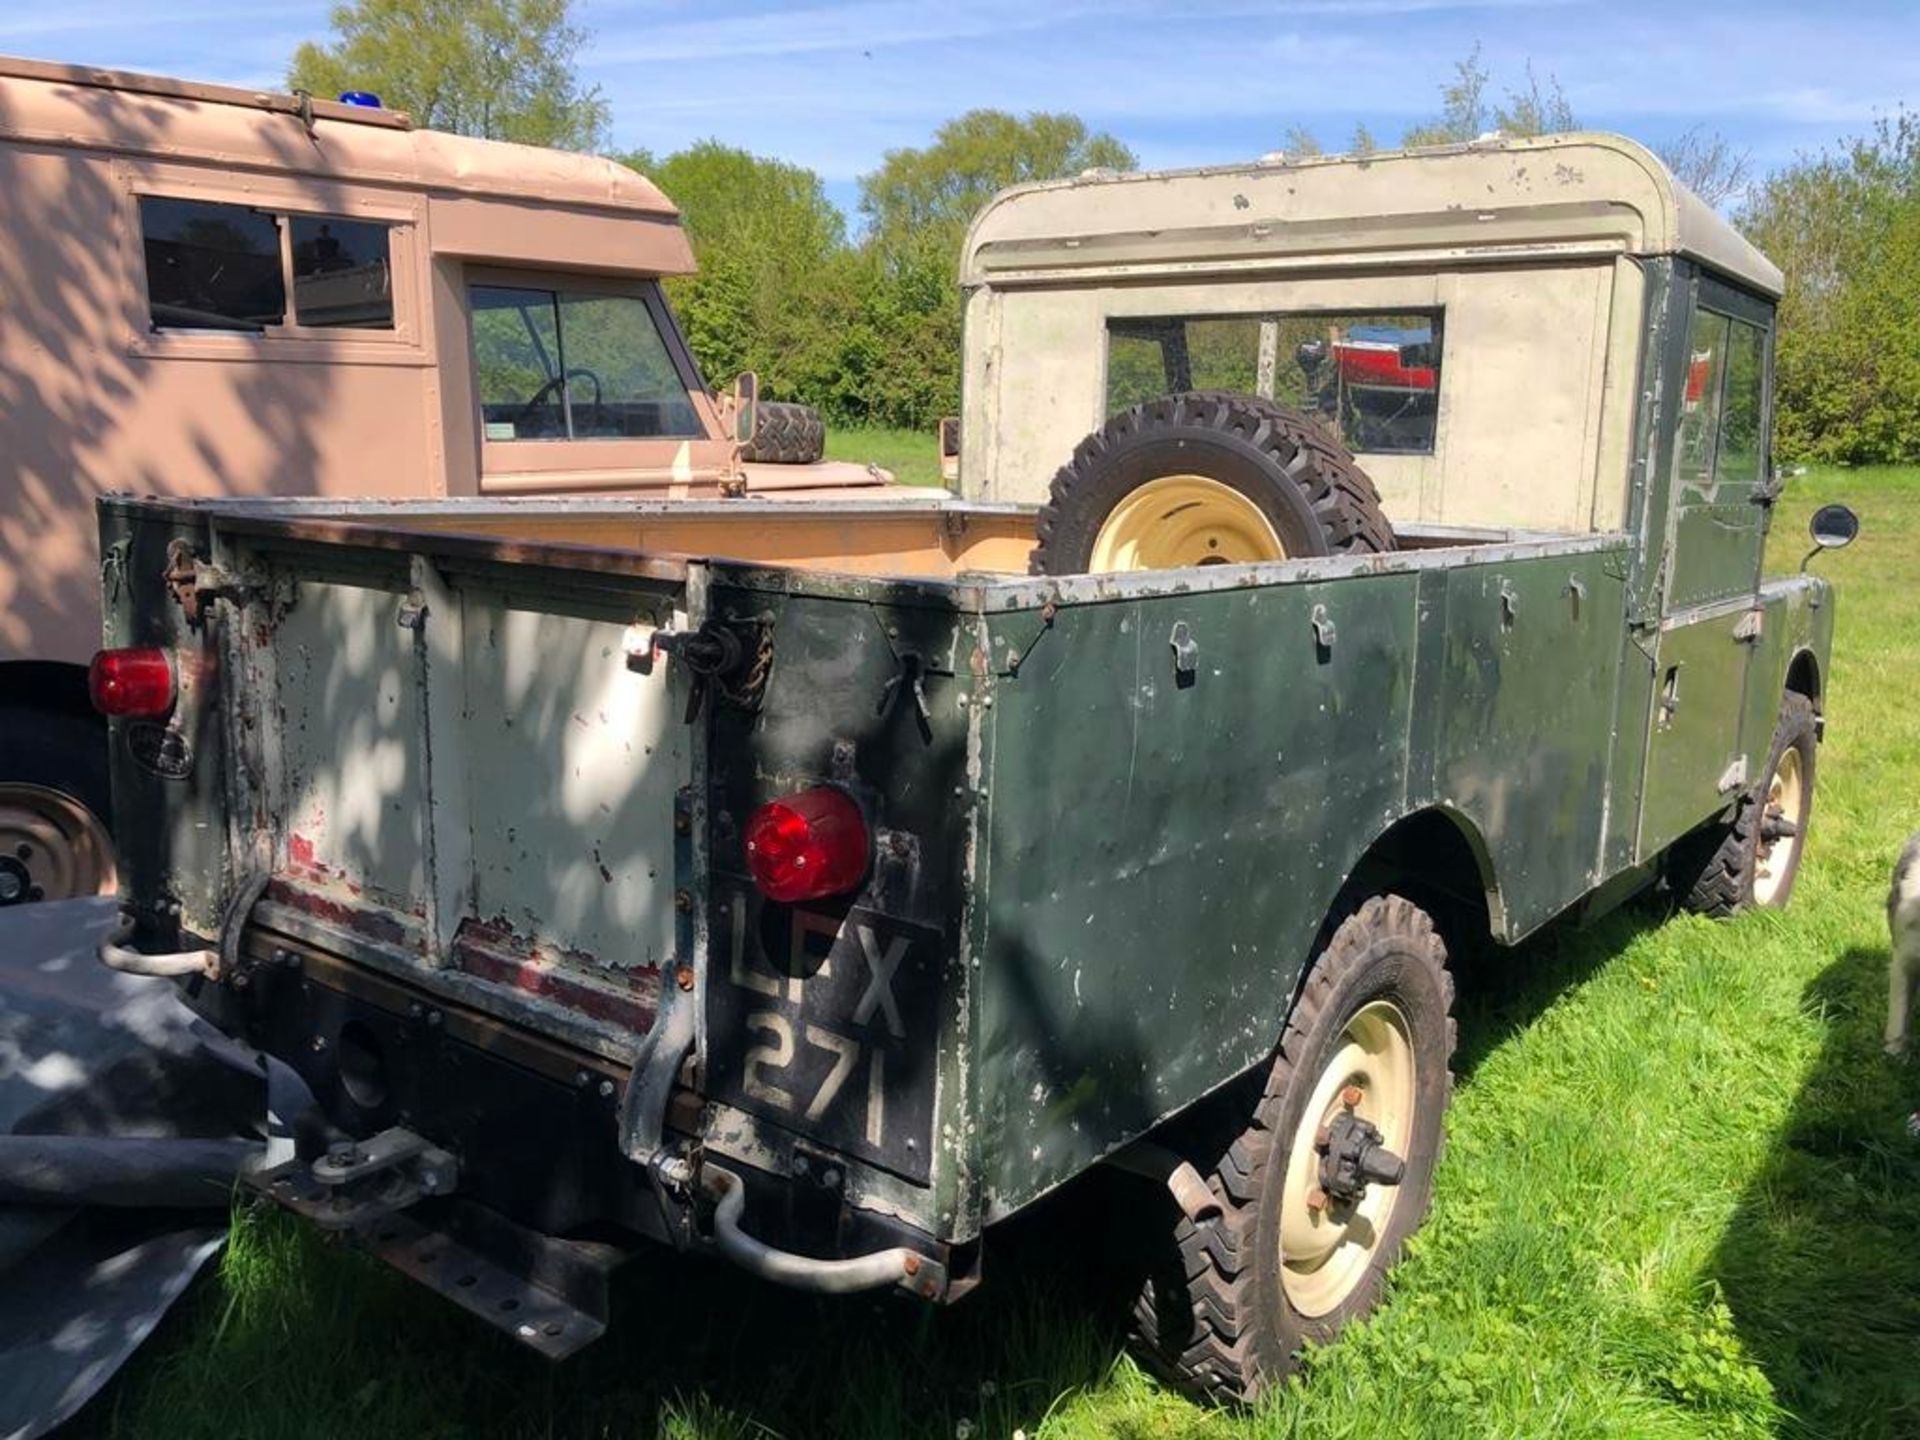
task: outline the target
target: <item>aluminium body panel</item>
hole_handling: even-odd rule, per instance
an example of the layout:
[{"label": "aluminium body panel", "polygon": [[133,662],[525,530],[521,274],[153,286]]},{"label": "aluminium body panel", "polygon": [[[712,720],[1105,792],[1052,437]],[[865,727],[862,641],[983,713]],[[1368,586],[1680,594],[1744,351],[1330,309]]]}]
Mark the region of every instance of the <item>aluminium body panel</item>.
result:
[{"label": "aluminium body panel", "polygon": [[[995,676],[978,1043],[974,1046],[988,1217],[1011,1211],[1272,1053],[1316,932],[1367,850],[1406,816],[1443,812],[1484,866],[1495,933],[1511,940],[1533,929],[1598,885],[1624,598],[1624,537],[1610,543],[1530,547],[1534,553],[1435,552],[1431,565],[1278,584],[1187,590],[1168,581],[1133,598],[1063,598],[1014,673]],[[988,604],[990,628],[1027,640],[1039,626],[1032,609],[1006,613]]]},{"label": "aluminium body panel", "polygon": [[[277,934],[605,1064],[631,1060],[659,995],[687,994],[703,1019],[689,1082],[705,1103],[697,1131],[714,1153],[776,1177],[828,1156],[854,1209],[961,1242],[1270,1054],[1327,908],[1372,846],[1406,816],[1441,816],[1479,876],[1497,938],[1516,940],[1626,868],[1602,841],[1641,738],[1616,726],[1616,689],[1641,656],[1628,621],[1631,536],[1441,535],[1397,553],[1130,576],[889,578],[735,562],[664,562],[635,552],[318,519],[313,505],[168,506],[114,501],[108,522],[145,556],[178,530],[222,557],[239,584],[207,622],[236,652],[225,678],[238,788],[227,895],[265,832],[273,885],[255,918]],[[874,872],[850,901],[783,907],[760,900],[747,880],[740,825],[764,801],[820,782],[845,786],[868,807],[878,845]],[[760,687],[733,694],[646,691],[614,647],[622,623],[664,624],[685,607],[769,641]],[[309,852],[322,877],[297,869],[292,820],[330,771],[354,769],[377,806],[381,856],[354,825]],[[1819,586],[1803,579],[1770,584],[1766,669],[1825,645]],[[693,791],[695,869],[666,796]],[[675,892],[636,883],[639,864],[673,868]],[[712,944],[695,945],[678,904],[681,889]],[[482,934],[498,900],[512,936]],[[1750,723],[1726,696],[1729,735]],[[165,855],[139,883],[171,879]]]}]

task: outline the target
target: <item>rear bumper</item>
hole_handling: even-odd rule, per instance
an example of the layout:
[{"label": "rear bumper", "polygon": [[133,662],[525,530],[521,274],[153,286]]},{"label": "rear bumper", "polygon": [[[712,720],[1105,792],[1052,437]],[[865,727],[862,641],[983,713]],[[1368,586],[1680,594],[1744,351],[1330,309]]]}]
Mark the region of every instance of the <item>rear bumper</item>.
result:
[{"label": "rear bumper", "polygon": [[[186,983],[187,1001],[212,1023],[292,1067],[312,1091],[318,1109],[299,1128],[303,1160],[263,1177],[262,1192],[322,1224],[329,1197],[313,1188],[330,1148],[404,1129],[457,1161],[455,1195],[404,1193],[341,1226],[377,1255],[537,1349],[557,1357],[598,1336],[597,1306],[576,1298],[594,1287],[577,1279],[630,1254],[643,1238],[687,1250],[710,1250],[775,1283],[827,1293],[896,1286],[928,1299],[954,1299],[963,1288],[950,1282],[955,1248],[910,1224],[847,1204],[829,1169],[803,1177],[707,1160],[699,1144],[704,1108],[696,1093],[680,1087],[669,1102],[666,1135],[674,1163],[649,1167],[629,1160],[622,1149],[620,1106],[629,1075],[618,1063],[427,993],[287,937],[249,927],[238,949],[239,962],[217,981],[201,976]],[[560,1332],[529,1324],[528,1315],[567,1295],[574,1312]],[[563,1290],[541,1284],[541,1273],[573,1277]]]}]

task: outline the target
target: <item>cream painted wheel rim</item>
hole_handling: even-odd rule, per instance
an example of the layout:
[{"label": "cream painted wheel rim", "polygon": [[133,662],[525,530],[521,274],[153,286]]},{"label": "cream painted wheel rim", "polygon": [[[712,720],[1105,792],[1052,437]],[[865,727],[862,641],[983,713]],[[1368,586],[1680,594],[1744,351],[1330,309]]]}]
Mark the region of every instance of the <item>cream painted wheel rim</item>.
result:
[{"label": "cream painted wheel rim", "polygon": [[82,802],[57,790],[22,782],[0,782],[0,908],[37,900],[54,900],[111,893],[117,882],[111,838],[102,822]]},{"label": "cream painted wheel rim", "polygon": [[[1763,828],[1756,849],[1756,865],[1753,886],[1754,900],[1761,905],[1772,904],[1793,872],[1803,836],[1800,832],[1805,820],[1805,785],[1801,753],[1797,747],[1788,747],[1782,754],[1769,781],[1767,797],[1760,823]],[[1765,830],[1769,823],[1786,820],[1796,827],[1795,832],[1768,839]]]},{"label": "cream painted wheel rim", "polygon": [[1302,1315],[1315,1318],[1332,1312],[1355,1292],[1379,1250],[1402,1186],[1371,1183],[1356,1203],[1331,1200],[1320,1189],[1318,1136],[1352,1097],[1349,1088],[1359,1091],[1352,1110],[1380,1131],[1384,1147],[1405,1160],[1413,1132],[1416,1098],[1416,1063],[1408,1024],[1399,1007],[1379,999],[1360,1009],[1343,1028],[1338,1048],[1318,1077],[1287,1152],[1279,1236],[1282,1284],[1288,1301]]},{"label": "cream painted wheel rim", "polygon": [[1285,559],[1286,548],[1268,517],[1242,493],[1218,481],[1189,473],[1154,479],[1130,492],[1109,514],[1094,539],[1089,566],[1090,573],[1167,569],[1211,564],[1248,563]]}]

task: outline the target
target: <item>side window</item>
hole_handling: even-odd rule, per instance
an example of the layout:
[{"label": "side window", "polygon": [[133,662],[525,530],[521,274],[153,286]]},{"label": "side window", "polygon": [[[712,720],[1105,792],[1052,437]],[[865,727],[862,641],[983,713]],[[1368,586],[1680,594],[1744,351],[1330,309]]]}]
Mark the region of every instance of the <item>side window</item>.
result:
[{"label": "side window", "polygon": [[485,439],[495,441],[518,440],[700,437],[705,431],[646,300],[635,295],[497,285],[477,284],[468,287],[475,377]]},{"label": "side window", "polygon": [[1108,323],[1107,407],[1110,413],[1177,390],[1222,389],[1267,396],[1291,407],[1316,415],[1355,452],[1432,454],[1435,446],[1441,363],[1441,316],[1436,313],[1317,313],[1267,316],[1115,318]]},{"label": "side window", "polygon": [[295,215],[290,217],[295,322],[302,327],[392,329],[394,325],[391,273],[390,225],[335,217]]},{"label": "side window", "polygon": [[483,419],[484,436],[488,439],[565,438],[565,420],[559,405],[547,403],[558,391],[559,360],[558,325],[554,292],[494,286],[473,286],[469,290],[474,368]]},{"label": "side window", "polygon": [[1717,480],[1749,483],[1760,482],[1765,448],[1762,426],[1765,367],[1765,332],[1756,325],[1734,320],[1729,330],[1727,375],[1722,406],[1721,433],[1716,470]]},{"label": "side window", "polygon": [[145,196],[139,202],[151,321],[154,329],[206,329],[255,332],[285,323],[286,299],[281,261],[281,226],[278,217],[249,207]]},{"label": "side window", "polygon": [[[139,196],[138,203],[147,278],[150,323],[156,331],[218,330],[257,333],[289,325],[305,329],[395,329],[390,225],[341,217],[273,213],[247,206],[158,196]],[[292,287],[293,313],[288,314],[288,276]]]},{"label": "side window", "polygon": [[1718,484],[1753,484],[1760,480],[1765,448],[1762,430],[1765,371],[1765,331],[1757,326],[1708,309],[1696,309],[1689,334],[1689,355],[1676,448],[1676,478],[1684,496],[1690,490],[1697,502],[1711,503]]},{"label": "side window", "polygon": [[1680,486],[1700,490],[1709,490],[1713,482],[1714,451],[1719,432],[1720,409],[1730,320],[1712,311],[1696,310],[1689,333],[1689,353],[1677,440],[1677,479]]},{"label": "side window", "polygon": [[562,342],[566,351],[573,432],[576,438],[697,435],[701,431],[690,400],[645,300],[632,296],[562,294],[560,306]]}]

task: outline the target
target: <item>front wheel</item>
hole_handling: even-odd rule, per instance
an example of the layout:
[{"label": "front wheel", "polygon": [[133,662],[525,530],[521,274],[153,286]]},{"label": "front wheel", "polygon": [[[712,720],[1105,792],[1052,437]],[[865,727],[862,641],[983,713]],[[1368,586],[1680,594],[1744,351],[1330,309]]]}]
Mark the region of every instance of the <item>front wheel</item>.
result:
[{"label": "front wheel", "polygon": [[1817,718],[1811,699],[1796,692],[1785,693],[1766,765],[1756,784],[1738,801],[1731,819],[1714,824],[1676,844],[1673,859],[1674,883],[1685,909],[1723,919],[1752,908],[1783,908],[1790,900],[1805,847],[1806,833],[1812,817],[1817,749]]},{"label": "front wheel", "polygon": [[1377,1304],[1384,1275],[1428,1209],[1449,1090],[1454,1031],[1445,949],[1429,915],[1402,897],[1387,895],[1368,900],[1342,923],[1311,968],[1260,1097],[1240,1132],[1214,1159],[1208,1184],[1220,1206],[1218,1219],[1178,1219],[1135,1304],[1136,1334],[1149,1364],[1172,1380],[1217,1401],[1250,1402],[1290,1372],[1304,1343],[1325,1341]]}]

